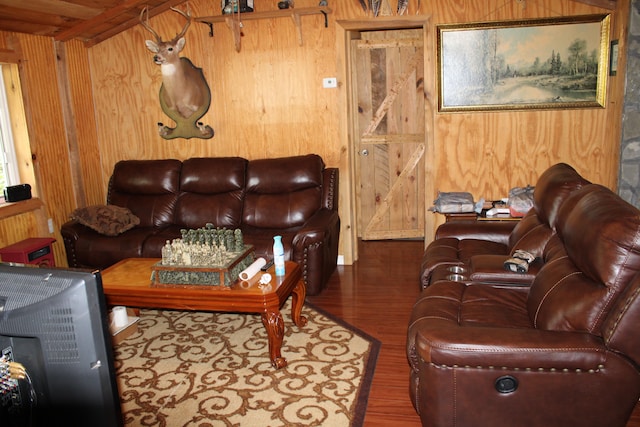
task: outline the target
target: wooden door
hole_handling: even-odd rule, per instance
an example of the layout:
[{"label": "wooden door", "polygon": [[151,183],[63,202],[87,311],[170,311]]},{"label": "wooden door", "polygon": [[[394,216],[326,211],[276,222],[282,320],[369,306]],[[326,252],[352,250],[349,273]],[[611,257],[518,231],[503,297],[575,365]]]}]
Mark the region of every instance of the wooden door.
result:
[{"label": "wooden door", "polygon": [[423,29],[415,29],[361,32],[361,39],[352,41],[352,73],[354,110],[358,113],[354,122],[355,176],[358,237],[365,240],[424,237],[424,187],[425,113]]}]

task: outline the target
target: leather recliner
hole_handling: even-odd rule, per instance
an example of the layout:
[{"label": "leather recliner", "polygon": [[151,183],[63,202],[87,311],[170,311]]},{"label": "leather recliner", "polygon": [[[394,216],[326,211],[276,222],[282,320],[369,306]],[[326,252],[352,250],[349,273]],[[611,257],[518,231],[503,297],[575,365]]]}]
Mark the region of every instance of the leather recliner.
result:
[{"label": "leather recliner", "polygon": [[530,287],[457,282],[442,280],[430,284],[422,292],[412,311],[407,336],[407,354],[411,368],[410,395],[424,427],[471,426],[477,427],[502,425],[560,427],[573,426],[624,427],[640,396],[640,335],[636,332],[640,316],[640,211],[601,185],[590,184],[572,192],[558,207],[554,233],[543,248],[544,263]]}]

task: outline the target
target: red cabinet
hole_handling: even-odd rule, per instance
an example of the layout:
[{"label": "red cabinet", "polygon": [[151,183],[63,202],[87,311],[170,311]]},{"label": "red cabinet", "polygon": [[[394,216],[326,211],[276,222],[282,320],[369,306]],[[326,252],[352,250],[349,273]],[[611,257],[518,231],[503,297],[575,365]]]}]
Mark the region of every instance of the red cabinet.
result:
[{"label": "red cabinet", "polygon": [[0,257],[3,262],[13,262],[25,264],[34,264],[40,266],[51,267],[55,267],[55,260],[51,244],[56,240],[52,238],[29,238],[0,249]]}]

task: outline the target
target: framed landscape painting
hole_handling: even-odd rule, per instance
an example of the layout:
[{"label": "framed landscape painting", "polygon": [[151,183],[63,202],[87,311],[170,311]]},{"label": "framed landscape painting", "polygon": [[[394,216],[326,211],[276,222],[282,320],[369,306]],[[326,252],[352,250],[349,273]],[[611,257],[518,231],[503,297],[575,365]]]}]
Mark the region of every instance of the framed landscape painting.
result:
[{"label": "framed landscape painting", "polygon": [[443,112],[604,107],[609,63],[609,15],[590,15],[583,16],[517,21],[438,26],[437,34],[438,64],[438,111]]}]

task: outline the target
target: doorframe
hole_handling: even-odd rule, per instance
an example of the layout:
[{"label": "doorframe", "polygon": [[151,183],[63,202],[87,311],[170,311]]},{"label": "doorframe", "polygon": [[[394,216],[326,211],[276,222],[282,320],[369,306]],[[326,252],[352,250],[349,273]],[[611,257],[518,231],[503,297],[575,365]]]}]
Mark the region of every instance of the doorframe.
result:
[{"label": "doorframe", "polygon": [[[434,173],[430,159],[434,159],[434,115],[436,87],[435,77],[436,73],[434,62],[435,43],[430,24],[430,16],[418,15],[414,16],[394,16],[363,20],[336,20],[337,75],[339,81],[344,82],[339,97],[339,136],[341,149],[340,160],[341,179],[339,184],[339,206],[341,206],[341,247],[345,264],[351,264],[358,259],[357,230],[356,212],[355,145],[352,129],[357,129],[355,118],[358,112],[353,112],[350,101],[353,94],[353,87],[350,70],[352,61],[350,43],[360,32],[380,30],[397,30],[422,28],[424,47],[424,89],[427,96],[425,100],[425,161],[424,180],[425,201],[429,194],[434,194],[435,188],[433,181]],[[435,228],[435,221],[432,215],[428,215],[428,207],[425,202],[425,244]]]}]

